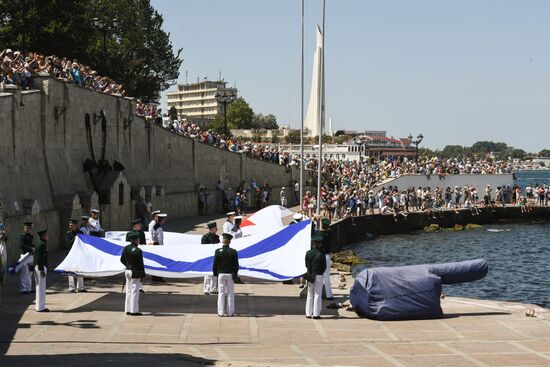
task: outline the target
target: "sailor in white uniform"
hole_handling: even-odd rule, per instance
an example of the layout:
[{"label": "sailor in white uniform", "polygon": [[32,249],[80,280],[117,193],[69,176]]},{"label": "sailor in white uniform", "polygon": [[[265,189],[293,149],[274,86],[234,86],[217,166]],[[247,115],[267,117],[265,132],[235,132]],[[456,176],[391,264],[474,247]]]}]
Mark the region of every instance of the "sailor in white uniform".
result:
[{"label": "sailor in white uniform", "polygon": [[[156,222],[151,233],[151,238],[153,242],[153,245],[157,245],[164,246],[164,241],[163,226],[165,222],[167,215],[166,213],[158,213]],[[156,282],[160,282],[164,283],[166,281],[162,277],[152,276],[152,281]]]},{"label": "sailor in white uniform", "polygon": [[235,214],[235,212],[228,212],[227,214],[227,218],[222,227],[223,233],[230,233],[234,226],[234,222],[233,222]]},{"label": "sailor in white uniform", "polygon": [[243,217],[241,216],[237,216],[234,218],[235,222],[233,227],[229,233],[233,236],[234,239],[237,239],[243,237],[243,235],[242,231],[240,227],[241,222]]},{"label": "sailor in white uniform", "polygon": [[156,225],[157,221],[157,216],[160,212],[160,210],[156,210],[151,213],[153,219],[150,222],[148,226],[148,230],[150,234],[151,236],[153,232],[153,227]]},{"label": "sailor in white uniform", "polygon": [[285,187],[282,187],[280,194],[280,196],[281,206],[286,207],[287,207],[286,189]]},{"label": "sailor in white uniform", "polygon": [[297,213],[293,214],[293,219],[289,224],[289,225],[296,224],[302,221],[303,217],[304,216],[300,213]]},{"label": "sailor in white uniform", "polygon": [[164,225],[167,215],[166,213],[159,213],[157,216],[157,223],[154,225],[153,230],[151,233],[151,237],[154,245],[164,245],[163,225]]},{"label": "sailor in white uniform", "polygon": [[97,209],[91,209],[91,214],[89,220],[88,218],[88,223],[89,231],[90,235],[95,236],[101,237],[104,232],[105,232],[103,228],[101,227],[99,217],[99,212],[101,212]]},{"label": "sailor in white uniform", "polygon": [[[30,262],[32,262],[32,255],[34,251],[34,245],[33,241],[34,237],[31,233],[32,226],[32,222],[26,221],[24,224],[23,231],[19,237],[19,244],[21,252],[21,256],[27,253],[30,253]],[[33,266],[29,263],[22,266],[20,270],[20,294],[28,294],[32,292],[32,284],[31,269],[28,269]]]}]

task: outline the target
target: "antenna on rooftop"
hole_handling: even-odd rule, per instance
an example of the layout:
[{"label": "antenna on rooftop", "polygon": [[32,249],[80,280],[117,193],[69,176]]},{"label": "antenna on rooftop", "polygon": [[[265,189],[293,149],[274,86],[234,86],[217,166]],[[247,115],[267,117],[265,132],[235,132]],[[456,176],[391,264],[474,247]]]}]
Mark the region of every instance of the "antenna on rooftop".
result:
[{"label": "antenna on rooftop", "polygon": [[220,68],[219,73],[219,79],[217,80],[222,81],[222,72]]},{"label": "antenna on rooftop", "polygon": [[188,84],[188,71],[186,68],[185,77],[185,83]]}]

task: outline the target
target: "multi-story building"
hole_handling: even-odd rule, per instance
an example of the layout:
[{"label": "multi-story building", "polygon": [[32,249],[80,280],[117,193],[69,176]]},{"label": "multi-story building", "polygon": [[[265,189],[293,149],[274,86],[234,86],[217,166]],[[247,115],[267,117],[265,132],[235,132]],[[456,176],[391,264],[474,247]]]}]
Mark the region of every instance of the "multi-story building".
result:
[{"label": "multi-story building", "polygon": [[221,81],[213,81],[205,80],[205,81],[177,86],[177,91],[167,92],[167,98],[168,112],[172,107],[176,107],[178,118],[199,124],[200,126],[204,126],[210,123],[219,114],[223,113],[223,105],[218,102],[216,98],[217,94],[227,95],[232,94],[237,97],[237,88],[227,87],[227,82]]},{"label": "multi-story building", "polygon": [[[402,138],[398,139],[391,137],[361,135],[361,144],[357,144],[353,139],[341,144],[323,144],[323,159],[357,160],[361,157],[385,158],[390,157],[401,157],[414,158],[415,152],[408,138]],[[263,146],[274,146],[278,147],[279,151],[294,154],[300,154],[300,144],[283,144],[257,143]],[[304,156],[306,159],[313,158],[317,158],[319,153],[319,144],[304,144]]]}]

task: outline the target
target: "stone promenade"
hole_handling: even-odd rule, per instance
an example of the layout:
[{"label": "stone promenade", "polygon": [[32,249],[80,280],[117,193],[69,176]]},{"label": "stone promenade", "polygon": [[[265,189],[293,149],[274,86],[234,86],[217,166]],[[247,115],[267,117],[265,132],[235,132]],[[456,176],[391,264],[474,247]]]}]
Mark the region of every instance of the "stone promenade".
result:
[{"label": "stone promenade", "polygon": [[550,315],[545,309],[536,308],[536,317],[526,317],[525,312],[532,308],[519,304],[451,298],[445,298],[442,304],[447,317],[441,320],[380,322],[357,318],[354,313],[343,310],[324,310],[323,320],[308,320],[303,316],[304,301],[299,299],[297,286],[246,280],[246,284],[236,286],[237,317],[221,318],[216,315],[216,296],[206,296],[201,293],[201,281],[172,281],[164,285],[145,283],[146,292],[141,299],[141,307],[145,314],[140,317],[126,316],[123,312],[124,295],[121,291],[122,276],[86,282],[90,293],[68,294],[64,277],[51,274],[47,297],[50,313],[34,313],[31,295],[18,295],[15,281],[11,280],[0,310],[0,350],[4,356],[0,358],[0,366],[97,366],[106,361],[108,366],[181,366],[206,364],[229,365],[290,365],[391,366],[550,366]]},{"label": "stone promenade", "polygon": [[[0,308],[0,367],[55,366],[80,367],[91,366],[197,366],[201,365],[242,366],[336,365],[345,366],[550,366],[550,311],[538,307],[512,303],[453,298],[448,297],[441,300],[446,317],[440,320],[381,322],[358,318],[355,314],[344,309],[332,310],[324,308],[322,320],[307,320],[304,315],[305,300],[298,299],[298,286],[247,279],[244,284],[236,286],[237,317],[221,318],[216,315],[216,295],[202,295],[202,279],[169,281],[165,284],[152,284],[146,280],[144,287],[146,292],[141,298],[142,317],[131,317],[123,313],[124,295],[121,291],[122,276],[85,281],[89,293],[71,294],[67,292],[66,277],[51,273],[48,277],[47,303],[51,313],[36,313],[33,309],[33,295],[18,295],[16,278],[10,277]],[[335,289],[337,302],[343,302],[353,281],[349,277],[346,290]],[[51,263],[56,264],[63,258],[63,253],[53,253]],[[535,317],[526,317],[525,312],[535,308]]]}]

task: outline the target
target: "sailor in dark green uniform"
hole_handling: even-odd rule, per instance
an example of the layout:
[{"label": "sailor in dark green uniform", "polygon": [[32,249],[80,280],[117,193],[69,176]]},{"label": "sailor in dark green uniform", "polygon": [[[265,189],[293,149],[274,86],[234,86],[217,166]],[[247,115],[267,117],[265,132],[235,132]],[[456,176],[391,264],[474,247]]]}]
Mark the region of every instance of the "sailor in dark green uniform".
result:
[{"label": "sailor in dark green uniform", "polygon": [[20,294],[28,294],[32,292],[32,260],[33,262],[32,255],[34,251],[33,239],[34,237],[31,233],[32,226],[32,222],[28,221],[24,222],[23,231],[19,236],[19,244],[21,255],[28,253],[30,253],[30,263],[27,265],[23,265],[20,270]]},{"label": "sailor in dark green uniform", "polygon": [[43,229],[37,232],[39,238],[34,253],[34,262],[35,266],[34,268],[36,288],[35,311],[40,312],[49,312],[49,309],[45,307],[46,290],[47,264],[47,246],[48,236],[47,229]]},{"label": "sailor in dark green uniform", "polygon": [[[146,245],[146,238],[145,233],[142,228],[142,223],[140,219],[135,219],[131,221],[131,224],[132,228],[126,235],[126,242],[131,242],[129,236],[132,231],[135,231],[139,233],[139,237],[138,244],[141,245]],[[139,288],[140,293],[145,293],[144,289],[143,288],[143,283],[142,283]]]},{"label": "sailor in dark green uniform", "polygon": [[323,218],[321,221],[321,229],[320,233],[323,237],[322,245],[320,249],[325,255],[326,261],[326,268],[323,274],[323,282],[327,300],[334,300],[334,299],[331,287],[331,281],[330,277],[331,271],[330,245],[330,237],[331,233],[330,227],[331,221],[327,218]]},{"label": "sailor in dark green uniform", "polygon": [[[73,245],[74,241],[76,237],[79,232],[77,226],[80,220],[76,219],[69,219],[69,230],[65,234],[65,247],[69,252]],[[86,293],[87,291],[84,287],[84,277],[76,275],[76,288],[75,285],[75,276],[69,274],[68,278],[69,286],[69,292],[74,293],[77,291]]]},{"label": "sailor in dark green uniform", "polygon": [[[201,240],[201,244],[217,244],[221,242],[218,234],[217,236],[217,226],[216,222],[211,222],[207,224],[208,229],[208,233],[202,236]],[[217,292],[218,284],[217,279],[214,275],[210,274],[204,276],[203,287],[203,293],[206,295]]]},{"label": "sailor in dark green uniform", "polygon": [[146,239],[145,234],[142,228],[142,223],[140,219],[135,219],[131,221],[132,228],[126,235],[126,242],[131,242],[129,236],[132,231],[135,231],[139,233],[139,237],[138,244],[141,245],[146,245]]},{"label": "sailor in dark green uniform", "polygon": [[319,249],[323,240],[322,234],[317,233],[312,236],[312,249],[306,252],[305,261],[307,273],[313,275],[315,278],[314,282],[307,281],[307,297],[305,314],[307,318],[319,319],[322,305],[323,274],[326,268],[326,259],[324,254]]},{"label": "sailor in dark green uniform", "polygon": [[238,277],[239,264],[237,251],[229,247],[233,235],[225,232],[222,236],[223,247],[216,250],[214,257],[213,268],[214,276],[218,276],[218,283],[219,291],[217,308],[218,306],[218,316],[233,316],[235,308],[234,299],[234,278]]},{"label": "sailor in dark green uniform", "polygon": [[211,222],[207,224],[207,225],[209,232],[201,237],[201,244],[216,244],[220,243],[220,240],[219,235],[215,234],[217,233],[217,225],[215,222]]},{"label": "sailor in dark green uniform", "polygon": [[139,301],[141,282],[145,275],[144,265],[142,252],[138,245],[140,234],[136,231],[131,231],[128,236],[131,242],[130,244],[124,247],[120,260],[126,267],[125,275],[126,281],[125,290],[126,288],[125,311],[127,315],[138,316],[142,314],[139,310]]}]

